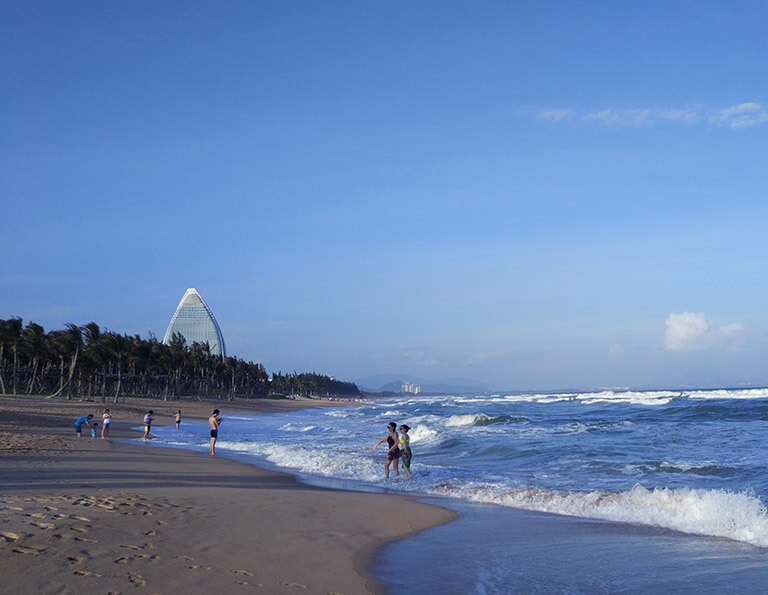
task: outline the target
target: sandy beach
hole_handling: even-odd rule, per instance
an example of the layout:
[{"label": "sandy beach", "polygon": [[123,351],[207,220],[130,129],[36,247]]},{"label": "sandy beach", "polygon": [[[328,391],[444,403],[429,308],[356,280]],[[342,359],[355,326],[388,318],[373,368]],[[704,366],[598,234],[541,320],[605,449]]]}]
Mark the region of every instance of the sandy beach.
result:
[{"label": "sandy beach", "polygon": [[[155,425],[172,425],[176,409],[182,409],[184,419],[205,419],[215,407],[227,413],[268,413],[310,406],[339,406],[320,401],[260,400],[248,402],[184,402],[130,399],[119,404],[53,400],[40,397],[0,396],[0,556],[3,568],[2,593],[74,593],[333,593],[337,594],[384,593],[384,587],[369,576],[367,569],[381,545],[452,520],[455,513],[402,496],[321,489],[300,484],[292,476],[198,453],[122,442],[141,437],[135,429],[148,409],[155,410]],[[75,418],[92,412],[100,425],[104,407],[110,407],[113,417],[110,440],[92,439],[89,430],[78,440],[73,425]]]}]

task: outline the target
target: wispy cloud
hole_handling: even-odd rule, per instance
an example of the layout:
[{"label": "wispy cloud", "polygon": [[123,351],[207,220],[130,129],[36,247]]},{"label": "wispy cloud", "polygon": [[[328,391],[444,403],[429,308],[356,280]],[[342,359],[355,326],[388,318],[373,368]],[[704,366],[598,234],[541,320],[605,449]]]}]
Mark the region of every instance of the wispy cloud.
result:
[{"label": "wispy cloud", "polygon": [[725,125],[734,128],[744,128],[758,125],[768,123],[768,107],[758,103],[743,103],[718,110],[711,114],[709,118],[712,123]]},{"label": "wispy cloud", "polygon": [[579,122],[596,123],[609,127],[646,127],[666,123],[692,125],[704,123],[736,129],[768,124],[768,106],[759,103],[749,102],[716,109],[706,108],[702,106],[693,106],[681,108],[665,108],[651,107],[590,109],[568,108],[540,108],[533,111],[536,119],[553,123],[570,122]]}]

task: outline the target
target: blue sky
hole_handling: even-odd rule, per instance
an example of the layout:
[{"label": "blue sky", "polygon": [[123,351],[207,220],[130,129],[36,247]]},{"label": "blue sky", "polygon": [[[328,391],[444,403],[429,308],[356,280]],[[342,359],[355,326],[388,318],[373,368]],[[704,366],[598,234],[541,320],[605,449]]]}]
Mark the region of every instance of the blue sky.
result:
[{"label": "blue sky", "polygon": [[314,371],[352,380],[389,372],[429,379],[471,378],[509,389],[647,385],[679,382],[768,384],[768,8],[764,2],[129,2],[1,2],[0,247],[0,317],[20,316],[51,329],[94,321],[116,332],[161,336],[186,288],[196,287],[220,321],[230,355],[262,363],[271,371]]}]

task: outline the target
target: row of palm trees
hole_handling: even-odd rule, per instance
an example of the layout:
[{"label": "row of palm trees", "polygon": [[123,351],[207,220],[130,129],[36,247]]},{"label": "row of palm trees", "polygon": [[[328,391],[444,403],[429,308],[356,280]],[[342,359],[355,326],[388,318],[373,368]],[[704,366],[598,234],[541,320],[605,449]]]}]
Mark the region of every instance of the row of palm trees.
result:
[{"label": "row of palm trees", "polygon": [[102,330],[94,321],[84,325],[67,324],[64,329],[47,332],[38,324],[30,321],[25,325],[20,317],[0,321],[0,394],[38,394],[119,401],[120,397],[135,396],[174,399],[193,397],[228,399],[235,397],[254,398],[278,395],[325,396],[358,396],[357,385],[314,373],[294,374],[274,373],[271,378],[261,364],[212,354],[208,344],[194,343],[188,346],[183,336],[176,334],[169,345],[162,344],[153,336],[147,339]]}]

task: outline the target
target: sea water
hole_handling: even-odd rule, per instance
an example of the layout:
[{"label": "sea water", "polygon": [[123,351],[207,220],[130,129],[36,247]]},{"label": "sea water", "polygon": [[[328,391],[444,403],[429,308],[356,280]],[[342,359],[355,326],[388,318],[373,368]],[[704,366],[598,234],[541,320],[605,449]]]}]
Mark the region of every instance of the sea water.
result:
[{"label": "sea water", "polygon": [[[561,519],[583,519],[624,524],[636,530],[646,528],[727,540],[768,562],[768,467],[768,389],[741,390],[565,393],[458,396],[421,396],[374,400],[359,406],[316,408],[263,416],[227,415],[225,402],[216,453],[291,472],[308,483],[347,489],[400,492],[438,500],[481,522],[495,515],[502,520],[505,510],[549,514]],[[410,425],[413,481],[383,475],[386,444],[373,451],[365,449],[386,436],[388,422]],[[184,422],[180,433],[173,426],[153,428],[158,444],[208,451],[207,423]],[[469,573],[499,572],[500,560],[492,563],[465,562]],[[480,587],[482,580],[476,575],[464,592],[504,592]],[[483,539],[472,557],[493,560],[492,551],[482,553]]]}]

